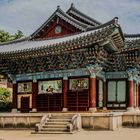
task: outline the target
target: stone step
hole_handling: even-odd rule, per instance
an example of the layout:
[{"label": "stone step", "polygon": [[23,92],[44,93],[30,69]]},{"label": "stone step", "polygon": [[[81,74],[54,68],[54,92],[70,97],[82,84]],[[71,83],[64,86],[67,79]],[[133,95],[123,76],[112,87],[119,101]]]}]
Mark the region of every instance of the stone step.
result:
[{"label": "stone step", "polygon": [[66,128],[42,128],[41,131],[68,131],[68,129]]},{"label": "stone step", "polygon": [[46,122],[70,122],[72,120],[70,119],[63,119],[57,118],[59,119],[50,119]]},{"label": "stone step", "polygon": [[45,125],[66,125],[70,123],[68,122],[49,122],[45,123]]},{"label": "stone step", "polygon": [[51,125],[47,124],[42,126],[44,127],[42,128],[67,128],[67,125],[59,125],[55,124]]},{"label": "stone step", "polygon": [[58,117],[65,116],[74,116],[76,114],[74,113],[54,113],[50,115],[53,116],[60,116]]},{"label": "stone step", "polygon": [[31,132],[31,134],[74,134],[72,132],[64,131],[41,131],[37,132]]},{"label": "stone step", "polygon": [[54,118],[59,119],[61,118],[62,119],[72,119],[72,116],[51,116],[52,119],[56,119]]}]

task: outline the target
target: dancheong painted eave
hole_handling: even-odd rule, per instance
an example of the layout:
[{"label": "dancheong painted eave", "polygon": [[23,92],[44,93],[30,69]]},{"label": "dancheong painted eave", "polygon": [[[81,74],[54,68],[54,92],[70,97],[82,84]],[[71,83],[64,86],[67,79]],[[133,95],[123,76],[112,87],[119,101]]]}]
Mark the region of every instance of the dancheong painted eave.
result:
[{"label": "dancheong painted eave", "polygon": [[125,40],[125,46],[117,51],[116,54],[118,54],[124,52],[128,53],[135,50],[140,50],[140,34],[124,34]]},{"label": "dancheong painted eave", "polygon": [[108,38],[110,42],[114,43],[115,47],[116,48],[121,46],[117,46],[117,42],[123,42],[123,36],[121,36],[121,31],[120,33],[121,28],[120,27],[116,22],[116,18],[115,18],[110,21],[97,27],[92,27],[90,30],[90,31],[80,33],[68,36],[64,36],[62,37],[49,39],[39,40],[32,40],[28,39],[28,38],[22,41],[8,43],[0,45],[0,54],[2,55],[11,54],[15,54],[23,52],[31,52],[35,50],[40,50],[44,49],[49,53],[52,49],[59,50],[64,50],[68,48],[71,49],[74,47],[79,47],[86,46],[90,44],[94,44],[100,42],[105,43],[105,42]]}]

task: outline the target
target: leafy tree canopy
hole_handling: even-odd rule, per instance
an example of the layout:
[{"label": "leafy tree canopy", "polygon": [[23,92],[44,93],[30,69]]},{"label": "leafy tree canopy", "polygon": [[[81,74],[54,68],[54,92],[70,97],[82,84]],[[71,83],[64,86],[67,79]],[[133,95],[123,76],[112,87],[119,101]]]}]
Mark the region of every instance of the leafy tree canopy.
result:
[{"label": "leafy tree canopy", "polygon": [[6,88],[4,88],[0,87],[0,103],[1,101],[5,102],[10,100],[10,91]]},{"label": "leafy tree canopy", "polygon": [[5,30],[0,30],[0,43],[11,41],[18,39],[19,39],[24,36],[22,31],[19,30],[13,35],[8,32],[3,31]]}]

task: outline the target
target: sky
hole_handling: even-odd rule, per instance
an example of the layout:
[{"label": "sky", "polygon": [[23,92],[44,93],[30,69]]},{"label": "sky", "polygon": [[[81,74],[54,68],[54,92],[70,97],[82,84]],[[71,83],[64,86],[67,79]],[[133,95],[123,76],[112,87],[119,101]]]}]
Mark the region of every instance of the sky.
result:
[{"label": "sky", "polygon": [[136,34],[140,33],[140,0],[0,0],[0,29],[2,29],[6,31],[14,34],[17,30],[20,30],[27,36],[31,34],[41,26],[57,8],[58,4],[62,10],[67,11],[72,3],[74,3],[74,6],[81,11],[91,17],[97,20],[102,23],[104,23],[114,18],[114,17],[118,17],[119,19],[119,23],[121,26],[124,33],[135,34]]}]

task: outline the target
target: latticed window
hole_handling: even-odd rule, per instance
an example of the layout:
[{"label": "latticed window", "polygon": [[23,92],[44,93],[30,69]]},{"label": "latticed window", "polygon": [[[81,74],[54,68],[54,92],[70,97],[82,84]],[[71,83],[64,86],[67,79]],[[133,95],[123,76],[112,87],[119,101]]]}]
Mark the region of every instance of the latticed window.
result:
[{"label": "latticed window", "polygon": [[108,101],[111,102],[122,102],[126,101],[126,81],[109,81],[108,84]]}]

